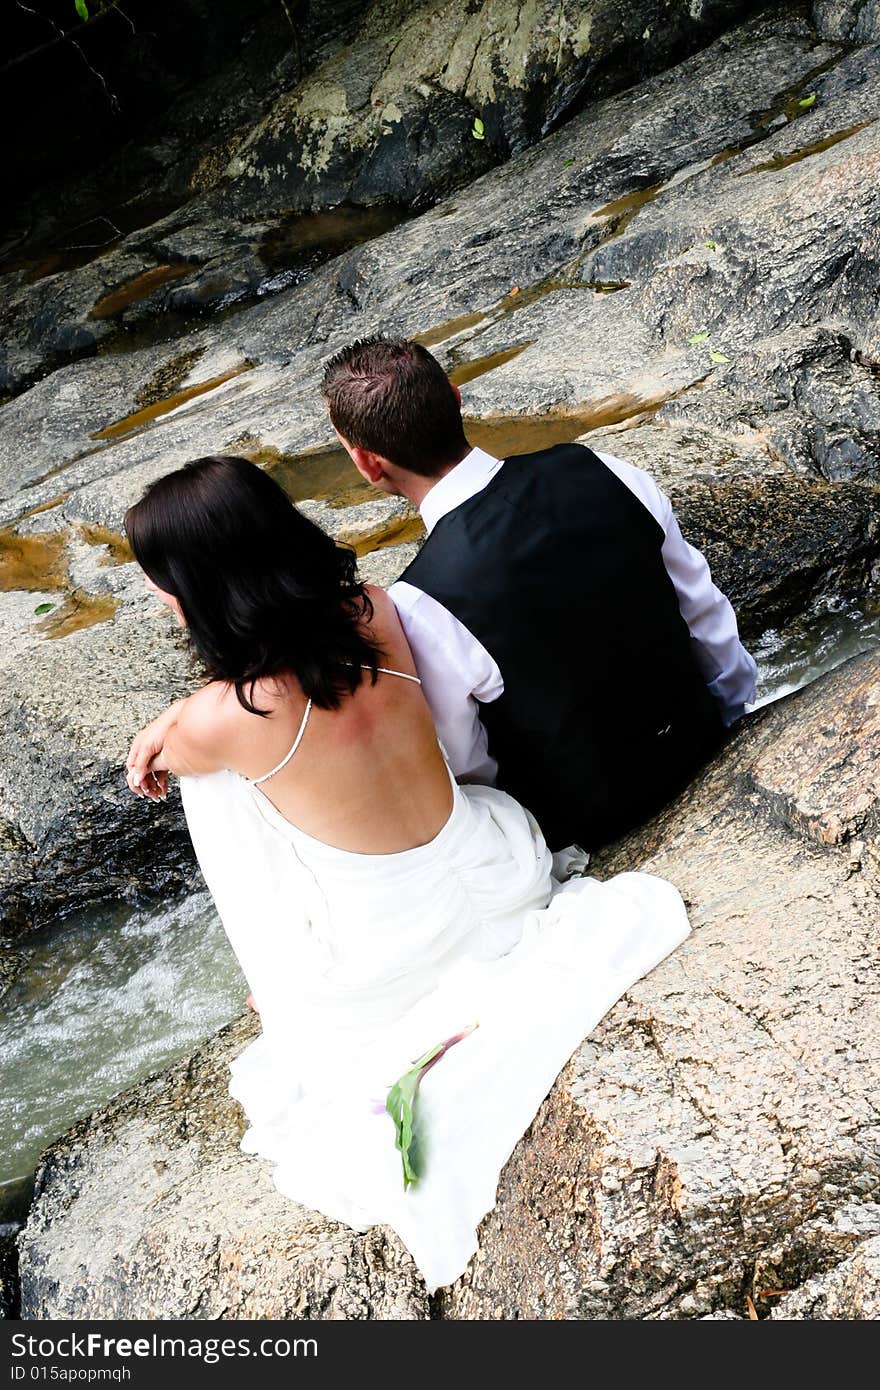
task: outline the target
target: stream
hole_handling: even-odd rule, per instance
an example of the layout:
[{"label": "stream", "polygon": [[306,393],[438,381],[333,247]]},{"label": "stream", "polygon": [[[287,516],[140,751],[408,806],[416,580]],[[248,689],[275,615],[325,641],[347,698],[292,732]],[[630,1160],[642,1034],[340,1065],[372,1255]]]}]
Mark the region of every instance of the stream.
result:
[{"label": "stream", "polygon": [[135,910],[114,904],[76,913],[30,939],[31,956],[4,998],[0,1027],[0,1214],[5,1193],[14,1198],[33,1170],[42,1149],[80,1117],[106,1102],[114,1094],[181,1056],[240,1012],[247,990],[207,893],[203,890],[166,907]]},{"label": "stream", "polygon": [[[241,1012],[247,989],[206,892],[198,892],[165,908],[133,910],[112,905],[76,914],[31,939],[32,954],[6,996],[0,1028],[0,1202],[24,1188],[43,1148],[76,1120],[134,1082],[167,1065]],[[857,653],[880,644],[880,618],[852,605],[824,607],[784,632],[770,631],[750,646],[759,663],[758,706],[791,693]]]}]

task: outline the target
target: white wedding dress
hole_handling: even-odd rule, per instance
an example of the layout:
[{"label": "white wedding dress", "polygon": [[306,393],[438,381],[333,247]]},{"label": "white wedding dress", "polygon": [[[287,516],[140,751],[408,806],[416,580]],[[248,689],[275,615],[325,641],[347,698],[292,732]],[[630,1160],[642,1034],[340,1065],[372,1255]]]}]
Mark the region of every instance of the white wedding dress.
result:
[{"label": "white wedding dress", "polygon": [[[640,873],[624,873],[604,883],[582,875],[562,882],[553,877],[553,859],[532,816],[513,799],[495,788],[455,785],[451,816],[431,843],[395,854],[360,854],[327,846],[289,823],[254,783],[231,771],[180,778],[183,802],[195,851],[226,931],[259,1008],[262,1034],[232,1062],[230,1090],[251,1123],[241,1147],[273,1162],[275,1185],[285,1196],[360,1230],[381,1222],[398,1232],[432,1291],[460,1276],[477,1248],[477,1225],[494,1204],[499,1173],[570,1055],[618,998],[687,936],[689,928],[682,898],[668,881]],[[477,1028],[449,1050],[422,1080],[415,1114],[424,1173],[406,1192],[393,1121],[384,1108],[388,1088],[425,1052],[476,1022]],[[306,715],[287,763],[305,731]]]}]

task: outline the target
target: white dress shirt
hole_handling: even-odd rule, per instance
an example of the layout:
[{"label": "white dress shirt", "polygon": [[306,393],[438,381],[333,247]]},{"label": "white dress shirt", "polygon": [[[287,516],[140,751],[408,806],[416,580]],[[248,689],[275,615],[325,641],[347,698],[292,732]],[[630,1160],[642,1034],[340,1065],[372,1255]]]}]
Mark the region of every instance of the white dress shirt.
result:
[{"label": "white dress shirt", "polygon": [[[395,604],[433,715],[439,738],[458,780],[494,784],[498,764],[489,754],[487,733],[480,720],[479,705],[499,698],[505,688],[502,674],[489,652],[459,620],[435,599],[405,581],[396,581],[388,591]],[[643,504],[663,529],[662,559],[677,594],[681,613],[689,629],[695,658],[728,726],[743,714],[755,697],[756,663],[739,641],[736,618],[728,599],[714,586],[706,559],[683,538],[669,499],[644,471],[613,456],[597,452],[597,456]],[[483,489],[504,463],[476,447],[461,462],[435,484],[423,499],[420,512],[429,535],[440,518]]]}]

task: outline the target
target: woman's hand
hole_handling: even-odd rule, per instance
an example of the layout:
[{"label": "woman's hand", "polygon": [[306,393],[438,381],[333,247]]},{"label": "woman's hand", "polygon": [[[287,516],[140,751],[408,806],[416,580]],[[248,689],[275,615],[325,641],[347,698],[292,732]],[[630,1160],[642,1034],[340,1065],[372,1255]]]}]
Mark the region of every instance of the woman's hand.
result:
[{"label": "woman's hand", "polygon": [[135,794],[154,801],[165,799],[168,787],[167,770],[161,755],[168,733],[175,724],[184,701],[181,699],[173,704],[141,731],[132,742],[126,763],[126,779],[130,790]]},{"label": "woman's hand", "polygon": [[136,773],[132,770],[128,770],[126,775],[127,785],[134,794],[153,801],[164,801],[167,797],[167,773],[163,771],[149,771],[143,775]]}]

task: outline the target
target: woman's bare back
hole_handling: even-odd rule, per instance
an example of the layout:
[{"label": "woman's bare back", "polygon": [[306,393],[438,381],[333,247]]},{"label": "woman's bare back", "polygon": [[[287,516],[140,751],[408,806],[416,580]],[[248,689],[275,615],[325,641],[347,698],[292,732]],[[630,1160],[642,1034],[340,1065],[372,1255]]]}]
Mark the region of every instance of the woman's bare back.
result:
[{"label": "woman's bare back", "polygon": [[[383,672],[372,685],[367,671],[360,686],[333,711],[312,706],[300,744],[291,760],[258,787],[288,821],[312,837],[344,850],[368,854],[396,853],[431,841],[446,822],[452,809],[452,789],[427,703],[417,682]],[[196,696],[228,752],[228,766],[252,780],[261,778],[283,760],[295,742],[305,715],[307,700],[294,677],[263,679],[255,685],[253,703],[270,713],[264,718],[242,709],[231,686],[214,683]],[[369,588],[375,614],[368,630],[381,649],[380,665],[414,676],[415,666],[393,604],[382,589]]]}]

